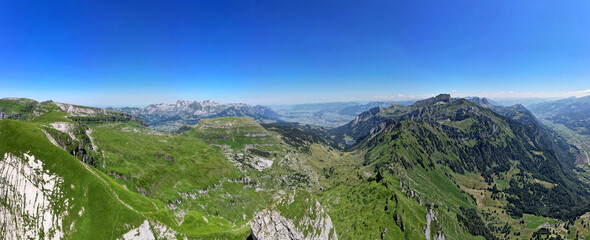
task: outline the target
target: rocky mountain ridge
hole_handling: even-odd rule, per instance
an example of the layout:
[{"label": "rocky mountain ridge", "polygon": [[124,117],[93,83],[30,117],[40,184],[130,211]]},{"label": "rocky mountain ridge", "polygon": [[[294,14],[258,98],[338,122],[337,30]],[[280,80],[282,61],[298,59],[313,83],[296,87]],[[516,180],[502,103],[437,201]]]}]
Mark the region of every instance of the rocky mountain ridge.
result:
[{"label": "rocky mountain ridge", "polygon": [[[252,231],[252,238],[258,240],[268,240],[281,239],[290,240],[300,239],[310,240],[315,239],[320,240],[339,239],[335,230],[331,219],[318,201],[311,197],[312,196],[303,192],[294,191],[285,196],[272,207],[259,212],[250,223]],[[285,210],[293,208],[306,213],[304,217],[299,219]],[[297,195],[304,195],[303,198]]]},{"label": "rocky mountain ridge", "polygon": [[527,108],[520,104],[516,104],[509,106],[503,106],[495,104],[493,102],[486,98],[473,97],[468,99],[470,101],[474,103],[479,106],[489,109],[499,114],[519,122],[523,124],[539,124],[537,119],[532,112],[527,109]]},{"label": "rocky mountain ridge", "polygon": [[268,123],[277,121],[279,117],[273,110],[267,107],[259,105],[254,106],[242,103],[233,103],[225,104],[208,100],[202,101],[195,101],[179,100],[174,103],[167,103],[151,104],[144,108],[134,107],[107,108],[107,109],[126,113],[144,119],[151,128],[159,130],[175,131],[185,125],[194,125],[201,119],[207,118],[230,117],[240,117],[244,116],[249,117],[259,122]]},{"label": "rocky mountain ridge", "polygon": [[50,101],[38,102],[32,99],[20,98],[2,98],[0,101],[0,120],[7,119],[25,121],[37,121],[37,122],[58,120],[65,121],[72,121],[90,123],[119,122],[134,122],[145,126],[145,121],[131,115],[111,110],[99,108],[74,105],[73,104],[61,103]]}]

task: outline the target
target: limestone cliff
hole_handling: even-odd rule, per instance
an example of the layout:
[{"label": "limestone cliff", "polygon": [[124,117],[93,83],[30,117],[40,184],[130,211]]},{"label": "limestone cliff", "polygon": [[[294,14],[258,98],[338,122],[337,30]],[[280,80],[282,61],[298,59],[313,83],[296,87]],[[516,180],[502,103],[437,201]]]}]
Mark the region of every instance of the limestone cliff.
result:
[{"label": "limestone cliff", "polygon": [[22,157],[6,153],[0,163],[0,201],[4,204],[0,204],[0,236],[4,236],[8,239],[59,239],[64,237],[62,220],[67,211],[57,211],[52,205],[56,198],[61,196],[60,189],[62,180],[59,176],[52,175],[44,171],[42,163],[33,156],[26,154]]},{"label": "limestone cliff", "polygon": [[329,215],[324,210],[318,201],[313,198],[311,194],[303,191],[294,191],[285,196],[269,209],[264,210],[258,213],[251,222],[252,238],[257,240],[278,239],[338,239],[336,232]]}]

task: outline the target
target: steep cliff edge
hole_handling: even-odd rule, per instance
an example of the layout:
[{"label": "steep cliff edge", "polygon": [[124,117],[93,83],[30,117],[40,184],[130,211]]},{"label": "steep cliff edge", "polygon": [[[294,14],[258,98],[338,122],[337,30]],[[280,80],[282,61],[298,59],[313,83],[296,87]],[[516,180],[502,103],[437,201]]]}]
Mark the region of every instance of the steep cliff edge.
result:
[{"label": "steep cliff edge", "polygon": [[252,238],[257,240],[276,239],[338,239],[334,226],[330,217],[317,200],[309,193],[302,191],[294,191],[285,196],[269,209],[266,209],[258,213],[251,222]]},{"label": "steep cliff edge", "polygon": [[[59,239],[64,237],[62,229],[63,227],[63,217],[68,213],[65,211],[60,211],[50,206],[62,195],[60,188],[63,181],[60,177],[46,172],[43,168],[43,164],[33,156],[25,153],[22,157],[13,155],[9,153],[5,153],[0,164],[0,183],[2,183],[2,188],[0,188],[0,198],[3,204],[0,204],[0,236],[4,236],[8,239],[21,239],[36,238],[43,236],[47,239]],[[68,208],[66,201],[63,207]]]}]

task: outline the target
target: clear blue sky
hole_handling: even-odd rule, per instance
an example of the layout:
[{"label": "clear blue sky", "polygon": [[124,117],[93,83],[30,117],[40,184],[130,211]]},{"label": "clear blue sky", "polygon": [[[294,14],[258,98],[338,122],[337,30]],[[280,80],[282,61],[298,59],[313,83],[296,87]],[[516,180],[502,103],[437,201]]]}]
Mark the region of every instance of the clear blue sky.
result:
[{"label": "clear blue sky", "polygon": [[521,0],[493,1],[474,0],[456,1],[305,1],[299,0],[241,1],[13,1],[0,0],[0,97],[14,96],[98,106],[115,105],[139,105],[157,102],[169,102],[179,98],[200,100],[209,99],[224,102],[241,102],[266,104],[402,98],[446,92],[464,95],[512,96],[516,97],[531,96],[565,95],[590,89],[590,1]]}]

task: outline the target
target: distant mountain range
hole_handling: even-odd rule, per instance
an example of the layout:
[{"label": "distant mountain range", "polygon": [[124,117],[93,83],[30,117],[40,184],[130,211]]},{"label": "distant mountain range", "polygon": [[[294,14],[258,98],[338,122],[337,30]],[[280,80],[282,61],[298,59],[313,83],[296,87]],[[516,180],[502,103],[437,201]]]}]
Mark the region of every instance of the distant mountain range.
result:
[{"label": "distant mountain range", "polygon": [[[270,107],[258,105],[251,105],[240,103],[220,103],[208,100],[204,101],[193,101],[179,100],[175,103],[166,103],[152,104],[144,108],[136,107],[108,107],[106,109],[125,113],[145,120],[150,127],[156,130],[175,131],[186,125],[193,125],[197,124],[199,120],[208,118],[231,117],[249,117],[260,123],[273,123],[282,122],[301,123],[330,128],[337,127],[345,124],[361,113],[375,107],[387,107],[394,102],[371,102],[367,103],[355,102],[335,102],[323,103],[301,104],[278,106]],[[399,102],[403,105],[411,105],[413,101]]]},{"label": "distant mountain range", "polygon": [[530,112],[527,108],[520,104],[516,104],[509,106],[502,106],[486,98],[472,97],[473,98],[468,98],[468,100],[482,107],[490,109],[499,114],[517,121],[523,124],[537,124],[538,122],[534,115]]},{"label": "distant mountain range", "polygon": [[133,107],[107,108],[107,109],[126,113],[140,118],[145,120],[151,128],[158,130],[174,131],[185,125],[195,125],[201,119],[208,118],[231,117],[249,117],[261,123],[268,123],[278,121],[279,115],[269,108],[264,106],[258,105],[253,106],[241,103],[234,103],[224,104],[208,100],[204,101],[193,101],[179,100],[175,103],[166,103],[152,104],[144,108]]},{"label": "distant mountain range", "polygon": [[529,108],[543,123],[556,131],[562,136],[567,139],[569,143],[576,146],[579,150],[577,157],[577,166],[590,171],[590,96],[577,98],[573,97],[554,101],[549,101],[530,105]]},{"label": "distant mountain range", "polygon": [[559,100],[539,103],[530,105],[529,109],[540,117],[551,121],[555,123],[562,124],[571,129],[581,134],[590,135],[590,96],[577,98],[573,97]]}]

